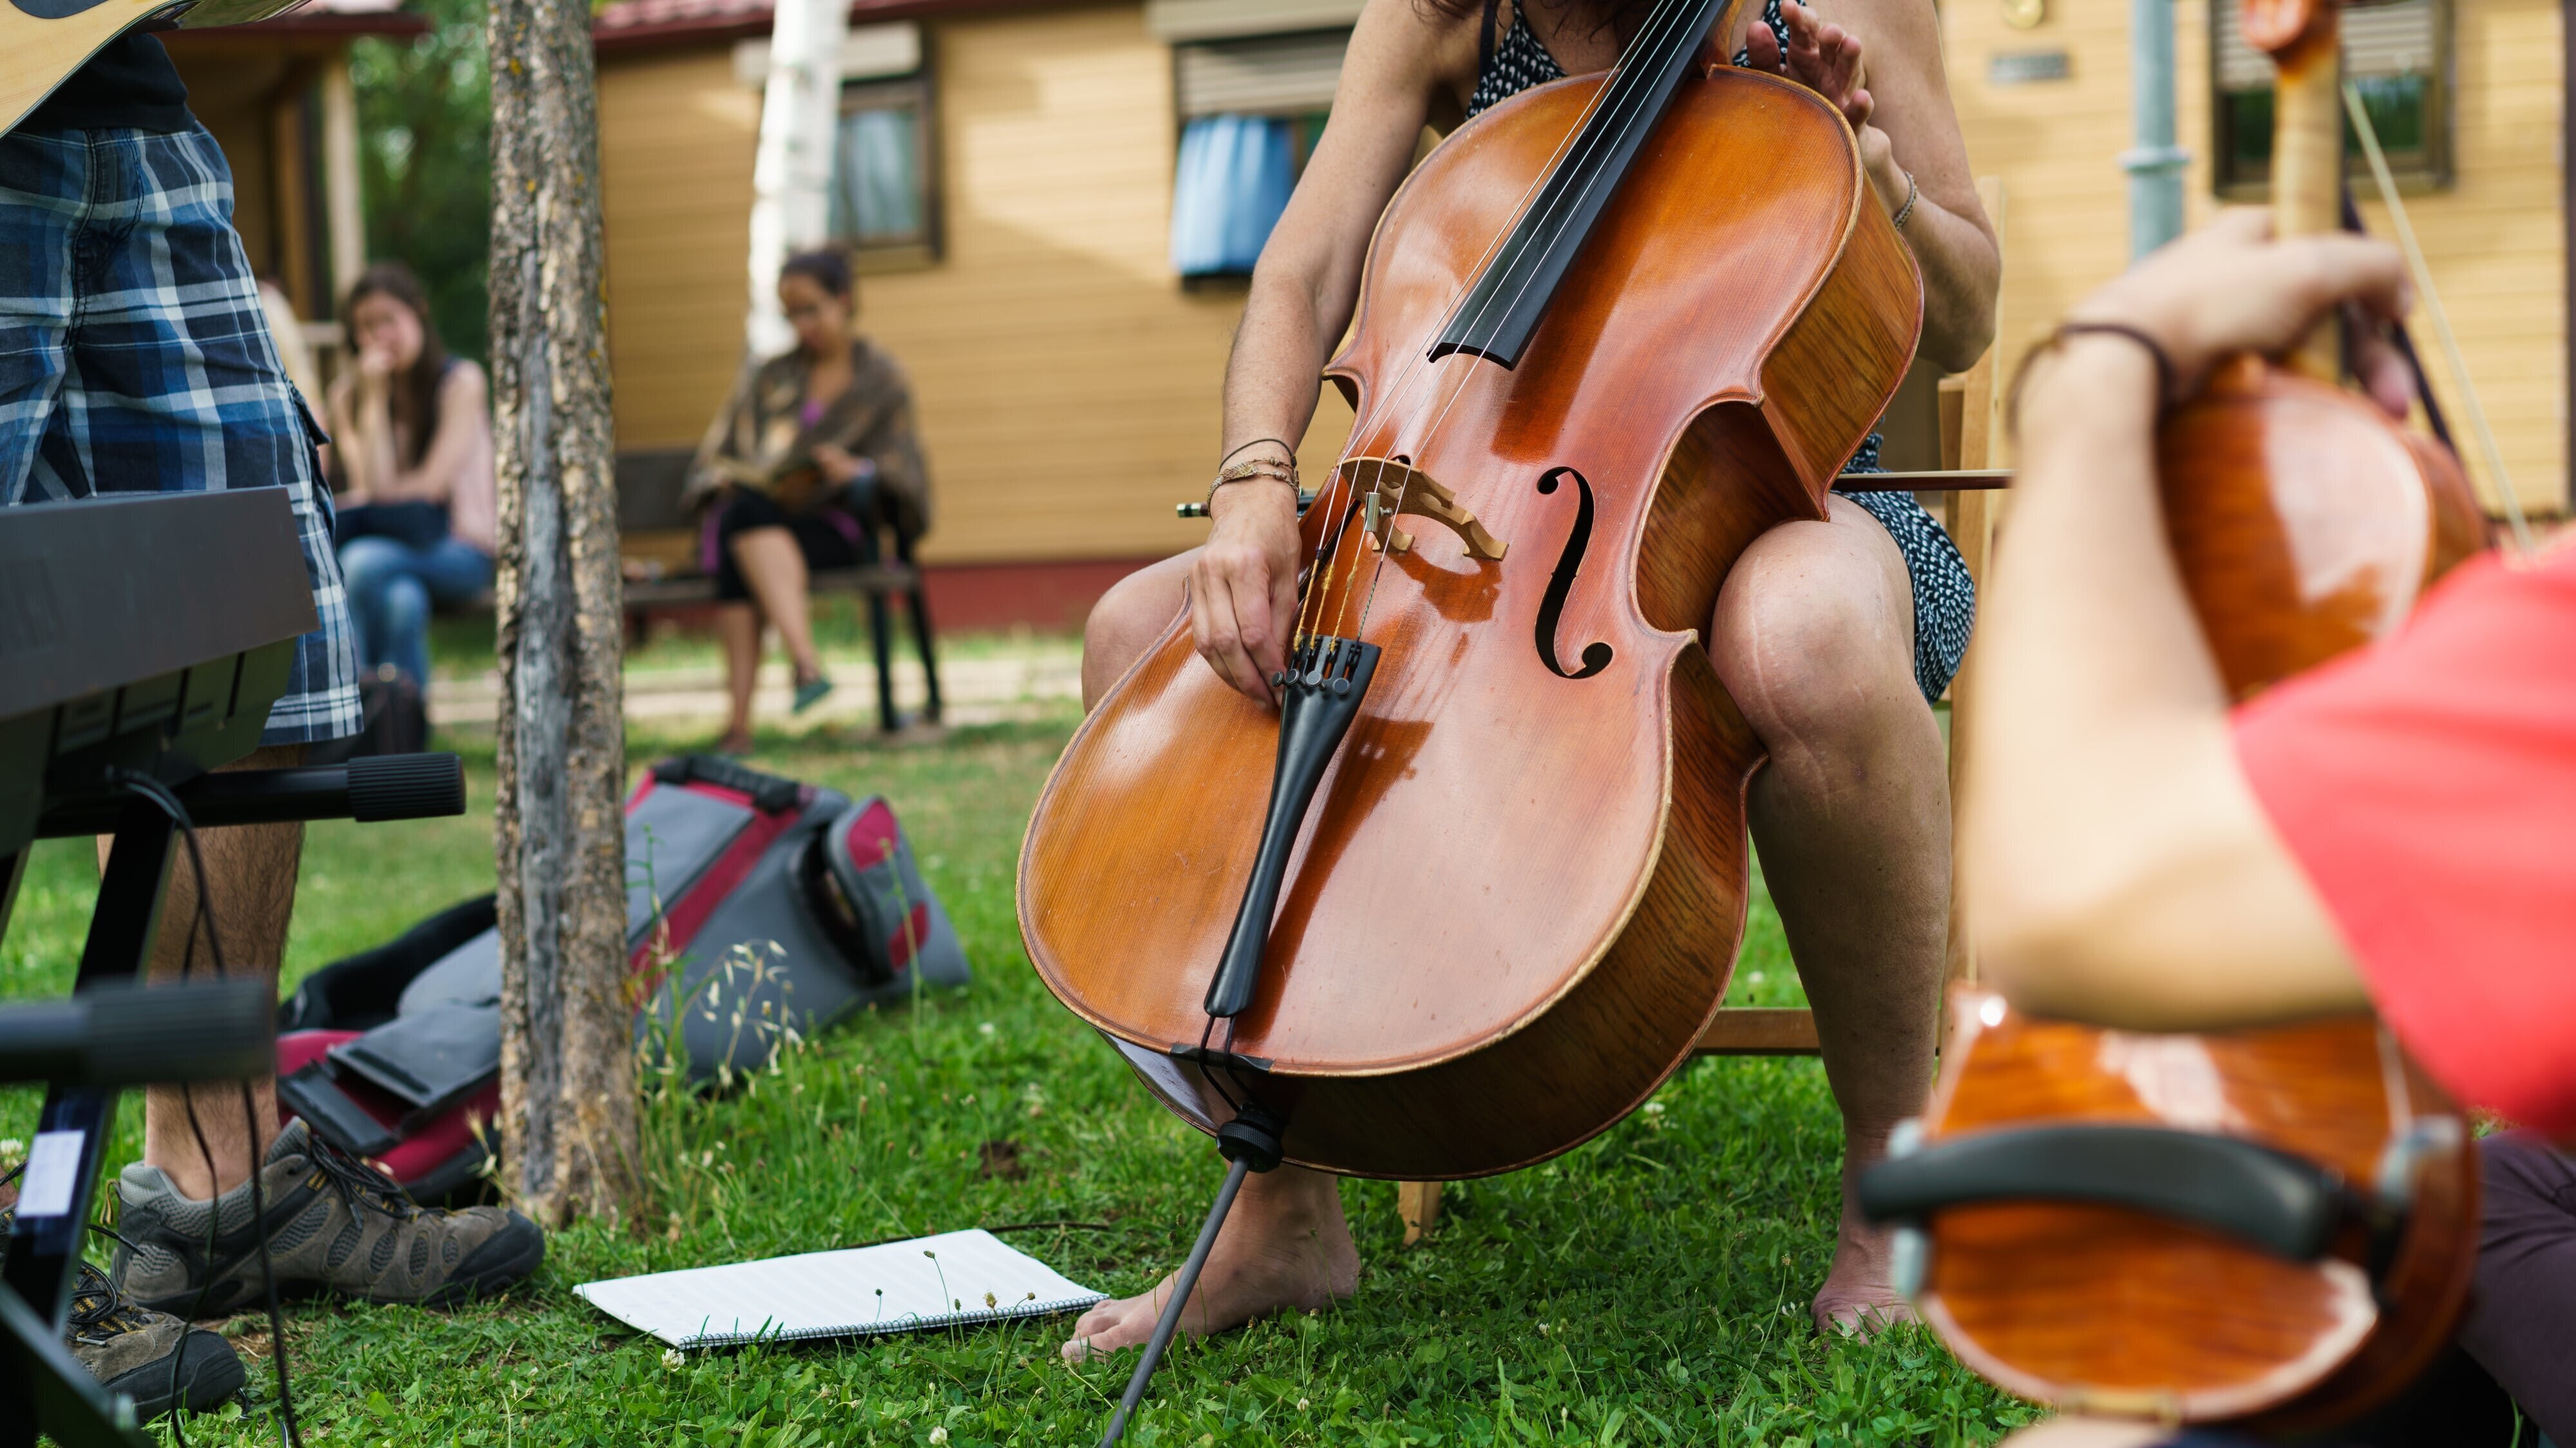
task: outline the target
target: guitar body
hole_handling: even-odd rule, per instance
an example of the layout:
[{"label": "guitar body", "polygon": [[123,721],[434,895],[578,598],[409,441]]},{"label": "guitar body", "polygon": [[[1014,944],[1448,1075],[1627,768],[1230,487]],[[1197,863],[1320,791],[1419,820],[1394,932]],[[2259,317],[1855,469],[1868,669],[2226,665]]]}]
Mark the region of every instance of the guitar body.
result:
[{"label": "guitar body", "polygon": [[121,34],[156,17],[174,20],[176,27],[190,29],[251,23],[287,13],[304,0],[201,0],[193,5],[165,0],[10,0],[0,11],[0,135],[14,128],[70,75]]}]

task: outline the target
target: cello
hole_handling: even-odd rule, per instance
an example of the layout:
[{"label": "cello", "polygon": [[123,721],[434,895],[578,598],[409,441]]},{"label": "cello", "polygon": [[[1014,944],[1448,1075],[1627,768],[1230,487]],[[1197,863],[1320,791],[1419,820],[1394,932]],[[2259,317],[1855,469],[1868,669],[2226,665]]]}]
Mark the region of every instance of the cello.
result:
[{"label": "cello", "polygon": [[[1973,988],[1958,994],[1940,1080],[1924,1117],[1899,1130],[1888,1162],[1863,1176],[1863,1210],[1899,1226],[1897,1275],[1920,1314],[1968,1365],[2009,1391],[2072,1411],[2297,1433],[2343,1422],[2391,1398],[2442,1348],[2465,1302],[2476,1250],[2478,1170],[2466,1120],[2375,1018],[2361,1015],[2219,1034],[2135,1033],[2030,1017]],[[2155,453],[2166,540],[2230,698],[2238,700],[2394,629],[2433,580],[2483,545],[2484,521],[2451,450],[2336,385],[2343,349],[2331,321],[2283,361],[2238,356],[2159,424]],[[2334,229],[2342,202],[2342,101],[2333,0],[2246,0],[2242,29],[2279,64],[2275,229],[2290,235]]]},{"label": "cello", "polygon": [[1217,1139],[1234,1166],[1128,1394],[1132,1409],[1245,1170],[1285,1161],[1347,1175],[1443,1180],[1510,1171],[1566,1151],[1621,1119],[1682,1063],[1724,996],[1749,904],[1744,791],[1763,754],[1697,640],[1732,563],[1752,538],[1783,520],[1825,518],[1825,492],[1893,394],[1916,348],[1924,297],[1912,255],[1868,187],[1854,133],[1837,107],[1802,84],[1733,67],[1708,37],[1733,33],[1748,0],[1659,0],[1612,72],[1533,87],[1456,130],[1400,186],[1372,238],[1351,337],[1327,370],[1356,415],[1344,457],[1302,519],[1301,611],[1276,715],[1234,692],[1194,656],[1186,614],[1112,687],[1075,734],[1041,795],[1022,850],[1017,902],[1029,958],[1049,989],[1111,1043],[1168,1108]]}]

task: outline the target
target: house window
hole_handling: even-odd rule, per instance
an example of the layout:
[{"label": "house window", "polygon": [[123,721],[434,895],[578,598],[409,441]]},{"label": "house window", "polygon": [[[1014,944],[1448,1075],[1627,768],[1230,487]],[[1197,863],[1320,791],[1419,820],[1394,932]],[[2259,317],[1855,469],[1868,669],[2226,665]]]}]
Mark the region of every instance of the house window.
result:
[{"label": "house window", "polygon": [[1176,89],[1182,125],[1175,176],[1171,239],[1172,264],[1186,285],[1219,284],[1247,278],[1320,136],[1350,35],[1347,27],[1321,31],[1193,42],[1175,46]]},{"label": "house window", "polygon": [[830,207],[830,230],[849,245],[862,271],[897,269],[935,261],[939,251],[930,87],[926,77],[845,84],[834,147]]},{"label": "house window", "polygon": [[[2398,0],[2391,4],[2345,9],[2340,17],[2345,77],[2356,85],[2400,188],[2416,192],[2447,186],[2451,179],[2451,0]],[[2216,193],[2225,199],[2261,201],[2268,196],[2274,119],[2274,67],[2268,56],[2244,42],[2238,25],[2238,0],[2210,0],[2213,72],[2213,174]],[[2367,187],[2368,162],[2346,121],[2347,172]]]}]

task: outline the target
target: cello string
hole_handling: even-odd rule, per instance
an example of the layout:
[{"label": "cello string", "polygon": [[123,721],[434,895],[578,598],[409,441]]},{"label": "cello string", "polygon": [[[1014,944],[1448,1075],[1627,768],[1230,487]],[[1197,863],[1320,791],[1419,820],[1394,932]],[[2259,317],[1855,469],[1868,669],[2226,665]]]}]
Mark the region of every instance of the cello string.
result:
[{"label": "cello string", "polygon": [[2537,552],[2524,512],[2448,319],[2429,267],[2412,226],[2358,87],[2348,79],[2341,87],[2344,102],[2363,147],[2378,190],[2400,240],[2403,251],[2445,356],[2503,509],[2509,521],[2519,557],[2528,562]]},{"label": "cello string", "polygon": [[[1456,320],[1474,284],[1530,211],[1533,201],[1612,93],[1612,85],[1606,80],[1562,135],[1468,271],[1465,281],[1433,325],[1434,336]],[[1411,384],[1428,363],[1427,348],[1415,348],[1395,380],[1372,399],[1366,412],[1354,422],[1336,464],[1334,476],[1318,500],[1331,518],[1341,507],[1334,499],[1345,489],[1355,498],[1358,485],[1358,471],[1349,469],[1353,453],[1375,426],[1409,396]],[[1312,567],[1321,571],[1322,586],[1310,586],[1300,607],[1298,627],[1292,642],[1302,645],[1310,635],[1310,611],[1319,626],[1322,603],[1338,570],[1338,527],[1324,529]],[[1380,459],[1371,490],[1383,481],[1384,461]],[[1625,63],[1625,56],[1610,72],[1614,81]],[[1483,316],[1482,306],[1470,326]]]},{"label": "cello string", "polygon": [[[1442,314],[1433,329],[1435,335],[1457,319],[1470,291],[1497,252],[1532,213],[1532,198],[1566,165],[1581,163],[1582,157],[1568,159],[1568,148],[1579,141],[1595,150],[1603,143],[1603,133],[1590,128],[1603,109],[1621,99],[1616,82],[1627,72],[1629,57],[1669,38],[1688,6],[1679,2],[1652,15],[1637,40],[1615,65],[1533,178],[1468,275],[1466,287]],[[1351,467],[1351,453],[1385,416],[1411,395],[1410,385],[1429,363],[1427,346],[1413,351],[1404,370],[1353,428],[1327,494],[1329,501],[1347,486],[1351,498],[1356,499],[1363,469]],[[1316,628],[1322,627],[1324,604],[1338,575],[1339,559],[1333,551],[1339,533],[1328,531],[1319,543],[1318,564],[1325,567],[1322,587],[1309,589],[1308,607],[1300,606],[1299,641],[1311,636],[1306,617],[1311,610]],[[1382,493],[1387,459],[1375,459],[1369,485],[1372,493]],[[1465,324],[1471,333],[1498,299],[1488,296]],[[1348,594],[1333,612],[1335,630],[1347,614]],[[1410,486],[1410,475],[1398,491],[1395,509],[1399,513]],[[1442,418],[1456,399],[1455,393],[1439,412]],[[1334,515],[1348,506],[1331,500]],[[1428,375],[1436,389],[1439,376],[1434,372]],[[1391,532],[1394,513],[1384,515]],[[1354,556],[1354,583],[1359,560]],[[1382,547],[1379,563],[1382,568],[1385,554]]]},{"label": "cello string", "polygon": [[[1648,21],[1648,31],[1660,31],[1650,40],[1643,30],[1603,86],[1605,98],[1628,68],[1629,55],[1644,59],[1688,28],[1689,0],[1672,0]],[[1643,91],[1617,97],[1628,113],[1607,118],[1593,140],[1595,151],[1610,144],[1638,123],[1645,108]],[[1417,448],[1429,445],[1476,377],[1472,363],[1460,372],[1458,383],[1425,432]],[[1390,550],[1381,546],[1352,637],[1364,632],[1380,587]],[[1604,171],[1596,166],[1583,177],[1581,188],[1566,204],[1568,210],[1580,209],[1603,178]],[[1724,0],[1715,29],[1725,29],[1742,9],[1746,0]],[[1537,280],[1536,271],[1525,276],[1511,298],[1510,308],[1516,308]],[[1400,515],[1416,473],[1408,471],[1400,485],[1395,508]],[[1484,339],[1489,342],[1500,333],[1500,319]],[[1469,324],[1470,329],[1482,321],[1488,304]],[[1644,123],[1652,126],[1660,114],[1644,115]]]}]

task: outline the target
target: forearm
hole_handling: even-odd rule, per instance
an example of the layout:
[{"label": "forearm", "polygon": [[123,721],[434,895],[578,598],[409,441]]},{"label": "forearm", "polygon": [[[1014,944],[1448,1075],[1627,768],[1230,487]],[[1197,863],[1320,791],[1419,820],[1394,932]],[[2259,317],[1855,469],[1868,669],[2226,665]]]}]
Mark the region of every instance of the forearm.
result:
[{"label": "forearm", "polygon": [[2141,1028],[2211,1026],[2358,1005],[2333,932],[2235,765],[2226,694],[2164,538],[2153,463],[2155,370],[2143,349],[2122,338],[2078,337],[2041,365],[2023,404],[2022,459],[2008,545],[1999,551],[1991,606],[1981,620],[1978,729],[1973,733],[1962,855],[1981,958],[2008,995],[2042,1012]]},{"label": "forearm", "polygon": [[1901,233],[1914,255],[1923,281],[1925,310],[1918,353],[1946,372],[1962,372],[1973,366],[1993,340],[2001,261],[1996,243],[1980,219],[1953,208],[1917,183],[1909,189],[1908,176],[1891,153],[1882,164],[1872,167],[1869,180],[1892,217],[1904,208],[1911,188],[1915,205]]},{"label": "forearm", "polygon": [[[1292,457],[1316,410],[1326,345],[1326,319],[1314,287],[1302,277],[1256,277],[1237,334],[1225,377],[1222,447],[1227,455],[1250,454],[1250,445],[1264,439],[1277,439]],[[1221,508],[1239,488],[1219,489],[1215,502]]]}]

